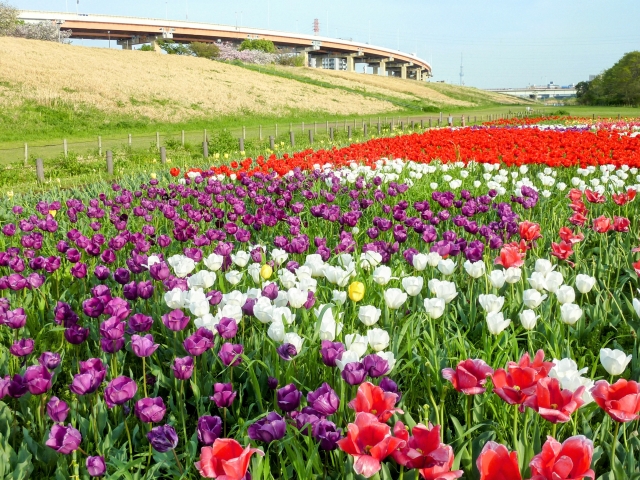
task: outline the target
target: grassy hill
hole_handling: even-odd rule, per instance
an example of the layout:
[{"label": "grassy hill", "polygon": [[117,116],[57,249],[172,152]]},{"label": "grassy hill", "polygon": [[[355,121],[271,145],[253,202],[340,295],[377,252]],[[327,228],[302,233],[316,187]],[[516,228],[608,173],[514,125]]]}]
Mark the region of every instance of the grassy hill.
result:
[{"label": "grassy hill", "polygon": [[4,37],[0,41],[0,145],[53,138],[84,138],[100,134],[152,132],[178,126],[184,129],[223,126],[240,122],[247,125],[276,121],[316,120],[442,109],[454,109],[515,104],[515,98],[468,88],[432,83],[423,83],[395,78],[303,68],[240,66],[191,57],[161,55],[149,52],[94,48]]}]

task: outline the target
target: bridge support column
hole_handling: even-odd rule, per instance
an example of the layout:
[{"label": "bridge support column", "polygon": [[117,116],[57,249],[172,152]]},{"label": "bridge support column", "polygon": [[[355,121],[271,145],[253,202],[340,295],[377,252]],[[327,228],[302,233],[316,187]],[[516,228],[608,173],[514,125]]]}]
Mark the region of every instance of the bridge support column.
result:
[{"label": "bridge support column", "polygon": [[401,75],[400,75],[402,79],[406,79],[407,77],[407,66],[403,64],[400,68]]},{"label": "bridge support column", "polygon": [[346,71],[350,72],[354,72],[355,70],[355,64],[353,56],[347,56],[346,59]]},{"label": "bridge support column", "polygon": [[378,74],[379,70],[379,67],[377,66],[373,66],[372,69],[373,71],[373,75],[378,75],[379,73]]},{"label": "bridge support column", "polygon": [[304,65],[302,66],[308,67],[309,65],[309,55],[308,51],[305,50],[300,53],[304,60]]},{"label": "bridge support column", "polygon": [[380,64],[380,75],[385,76],[387,76],[386,65],[386,61],[381,61]]},{"label": "bridge support column", "polygon": [[154,40],[152,44],[156,53],[162,53],[162,48],[161,50],[160,46],[157,41]]},{"label": "bridge support column", "polygon": [[417,81],[421,81],[422,79],[422,70],[419,68],[415,70],[415,80]]}]

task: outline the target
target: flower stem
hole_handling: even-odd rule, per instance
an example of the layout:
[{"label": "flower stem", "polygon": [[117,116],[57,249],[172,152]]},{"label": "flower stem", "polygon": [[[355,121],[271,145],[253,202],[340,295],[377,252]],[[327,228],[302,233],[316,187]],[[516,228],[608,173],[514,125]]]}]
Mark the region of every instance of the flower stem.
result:
[{"label": "flower stem", "polygon": [[473,404],[473,396],[471,395],[467,395],[467,417],[466,422],[467,429],[468,431],[471,427],[472,412]]},{"label": "flower stem", "polygon": [[127,422],[127,417],[124,417],[124,422],[127,435],[129,444],[130,461],[131,460],[133,459],[132,447],[132,444],[130,432]]},{"label": "flower stem", "polygon": [[519,405],[515,404],[517,405],[514,405],[513,426],[513,447],[515,451],[517,449],[518,429],[518,423]]},{"label": "flower stem", "polygon": [[172,449],[173,454],[175,459],[176,459],[177,465],[180,472],[181,476],[184,476],[184,471],[182,467],[178,457],[175,451],[175,449]]},{"label": "flower stem", "polygon": [[616,472],[615,471],[616,451],[618,440],[618,435],[620,426],[620,422],[616,422],[611,453],[611,465],[612,471]]},{"label": "flower stem", "polygon": [[145,397],[148,397],[147,391],[147,387],[146,368],[146,358],[144,357],[142,357],[143,367],[143,382]]}]

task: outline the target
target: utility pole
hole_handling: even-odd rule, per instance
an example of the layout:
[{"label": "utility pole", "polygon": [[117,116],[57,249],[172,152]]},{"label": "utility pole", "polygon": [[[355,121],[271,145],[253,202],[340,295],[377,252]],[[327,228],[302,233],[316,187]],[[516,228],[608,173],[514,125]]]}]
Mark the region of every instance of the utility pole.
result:
[{"label": "utility pole", "polygon": [[185,0],[186,12],[186,20],[188,20],[188,0]]},{"label": "utility pole", "polygon": [[78,16],[79,14],[79,0],[76,0],[76,12]]},{"label": "utility pole", "polygon": [[109,45],[109,50],[111,47],[110,32],[111,31],[108,31]]}]

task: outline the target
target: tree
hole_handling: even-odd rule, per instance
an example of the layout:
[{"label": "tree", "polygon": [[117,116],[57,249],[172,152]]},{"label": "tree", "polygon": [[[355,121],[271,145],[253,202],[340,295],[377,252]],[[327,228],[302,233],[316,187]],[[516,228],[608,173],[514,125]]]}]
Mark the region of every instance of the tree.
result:
[{"label": "tree", "polygon": [[239,51],[248,50],[256,50],[261,51],[267,53],[277,53],[277,50],[275,46],[272,41],[268,40],[260,39],[245,39],[240,45],[238,49]]},{"label": "tree", "polygon": [[193,55],[197,57],[201,57],[211,59],[217,58],[220,54],[220,50],[218,46],[212,43],[194,42],[189,45]]},{"label": "tree", "polygon": [[0,0],[0,36],[12,35],[16,28],[19,23],[18,15],[19,13],[18,9]]},{"label": "tree", "polygon": [[171,55],[192,55],[191,49],[189,47],[179,43],[177,43],[172,40],[162,39],[155,40],[160,48],[168,54]]},{"label": "tree", "polygon": [[640,51],[635,51],[626,54],[613,66],[589,82],[581,82],[576,85],[578,102],[587,105],[640,105]]}]

